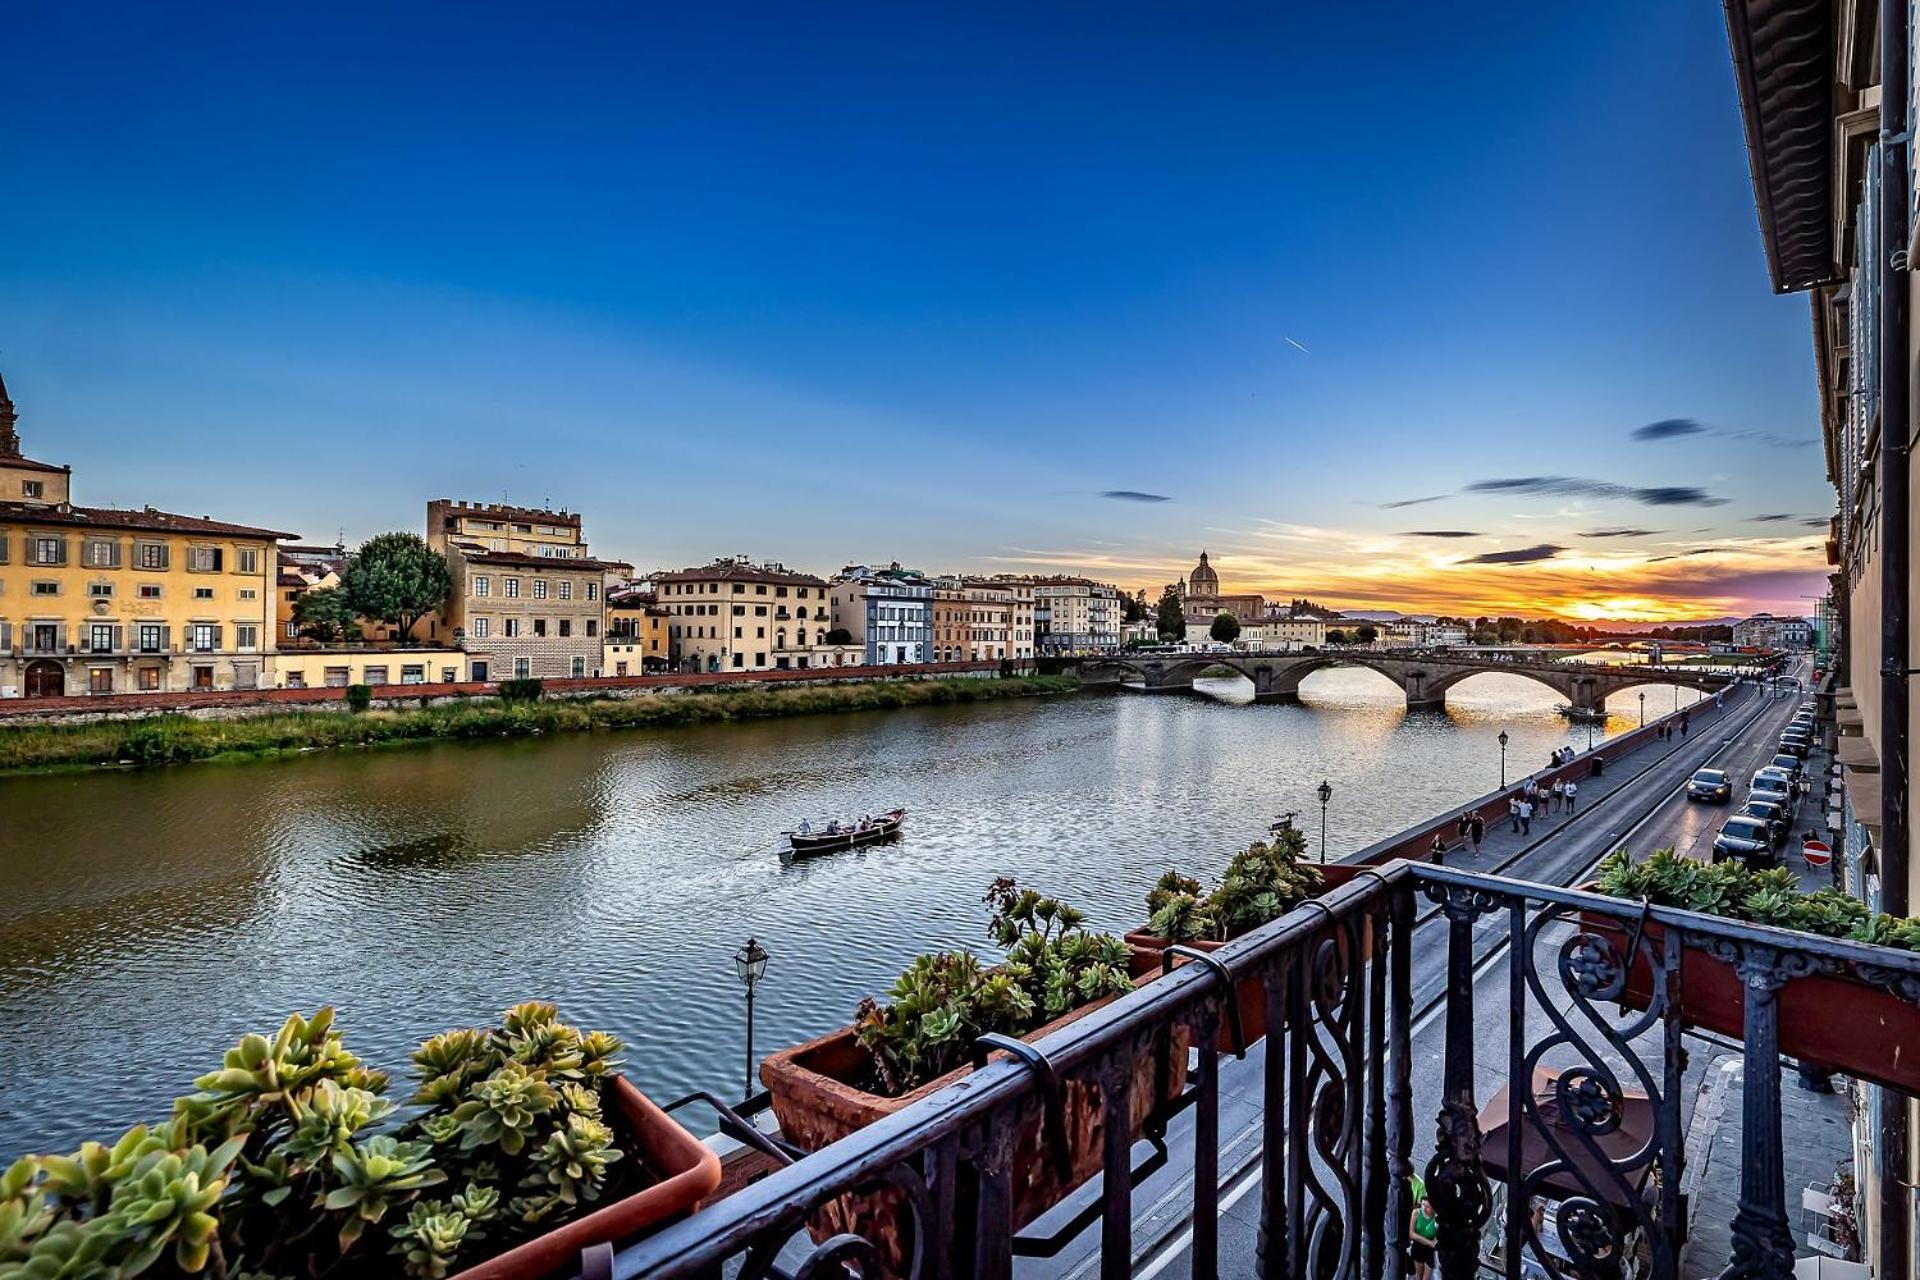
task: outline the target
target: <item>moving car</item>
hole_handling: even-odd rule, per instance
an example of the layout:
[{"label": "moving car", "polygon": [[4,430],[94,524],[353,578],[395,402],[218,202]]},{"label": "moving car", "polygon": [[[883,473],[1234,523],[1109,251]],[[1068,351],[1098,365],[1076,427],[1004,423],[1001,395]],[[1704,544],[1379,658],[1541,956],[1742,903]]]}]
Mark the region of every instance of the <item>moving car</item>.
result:
[{"label": "moving car", "polygon": [[1732,779],[1723,769],[1703,768],[1696,771],[1689,779],[1686,785],[1686,794],[1689,799],[1722,804],[1730,802],[1732,794]]},{"label": "moving car", "polygon": [[1712,845],[1712,861],[1717,862],[1736,857],[1752,868],[1760,869],[1773,866],[1777,860],[1774,855],[1774,840],[1769,825],[1763,818],[1747,815],[1734,815],[1724,823]]}]

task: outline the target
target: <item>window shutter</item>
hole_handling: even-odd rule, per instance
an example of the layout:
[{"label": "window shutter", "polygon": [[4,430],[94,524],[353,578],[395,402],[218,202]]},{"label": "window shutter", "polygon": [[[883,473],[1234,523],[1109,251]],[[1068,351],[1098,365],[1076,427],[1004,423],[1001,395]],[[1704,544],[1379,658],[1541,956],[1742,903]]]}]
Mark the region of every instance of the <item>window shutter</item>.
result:
[{"label": "window shutter", "polygon": [[69,539],[63,536],[57,539],[58,551],[57,565],[66,566],[69,562]]},{"label": "window shutter", "polygon": [[162,624],[159,629],[160,645],[162,652],[168,651],[170,647],[170,625]]},{"label": "window shutter", "polygon": [[214,651],[218,651],[223,648],[222,639],[222,634],[223,628],[217,624],[211,628],[212,642],[212,647]]},{"label": "window shutter", "polygon": [[11,649],[11,623],[0,619],[0,653]]},{"label": "window shutter", "polygon": [[124,626],[115,623],[112,627],[112,639],[111,646],[114,651],[121,651],[125,648],[124,639]]}]

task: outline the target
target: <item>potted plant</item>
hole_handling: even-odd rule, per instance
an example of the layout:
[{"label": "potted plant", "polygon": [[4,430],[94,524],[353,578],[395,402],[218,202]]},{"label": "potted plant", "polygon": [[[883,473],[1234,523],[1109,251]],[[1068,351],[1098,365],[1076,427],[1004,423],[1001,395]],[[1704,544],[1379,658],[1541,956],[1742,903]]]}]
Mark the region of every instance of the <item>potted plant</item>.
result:
[{"label": "potted plant", "polygon": [[[1195,879],[1169,869],[1147,894],[1147,927],[1127,934],[1126,941],[1135,954],[1136,971],[1160,971],[1165,948],[1176,943],[1209,952],[1281,916],[1324,890],[1345,883],[1359,868],[1345,865],[1317,866],[1304,862],[1305,837],[1290,826],[1277,831],[1272,842],[1256,842],[1232,857],[1216,886],[1209,892]],[[1267,1031],[1264,978],[1251,974],[1236,982],[1236,997],[1244,1039],[1249,1045],[1264,1037]],[[1216,1042],[1222,1052],[1233,1049],[1231,1029],[1223,1020]]]},{"label": "potted plant", "polygon": [[[809,1150],[818,1150],[969,1075],[975,1039],[993,1031],[1034,1042],[1134,989],[1129,950],[1118,937],[1088,930],[1080,911],[1002,878],[994,882],[985,899],[992,912],[988,933],[1007,955],[992,965],[966,950],[921,955],[900,975],[883,1003],[868,997],[857,1006],[854,1023],[767,1057],[759,1068],[784,1137]],[[1062,1122],[1068,1155],[1064,1165],[1049,1156],[1038,1115],[1017,1136],[1013,1160],[1014,1224],[1025,1226],[1101,1168],[1105,1117],[1098,1087],[1070,1081],[1064,1089]],[[810,1226],[818,1239],[853,1230],[874,1244],[885,1267],[897,1273],[912,1253],[901,1193],[882,1189],[843,1196],[820,1209]],[[1131,1130],[1138,1135],[1152,1112],[1184,1086],[1187,1040],[1176,1028],[1161,1053],[1142,1054],[1129,1087]]]},{"label": "potted plant", "polygon": [[[1737,862],[1697,863],[1665,848],[1637,863],[1622,849],[1603,862],[1588,891],[1835,938],[1920,951],[1920,921],[1871,913],[1865,905],[1832,888],[1802,894],[1786,868],[1753,873]],[[1847,972],[1809,975],[1786,984],[1779,993],[1779,1051],[1810,1066],[1835,1071],[1911,1093],[1920,1092],[1920,1057],[1909,1050],[1920,1038],[1920,1007],[1885,987]],[[1683,935],[1678,1003],[1684,1023],[1738,1039],[1744,1038],[1744,987],[1733,966]],[[1620,1002],[1628,1008],[1646,1009],[1654,985],[1645,949],[1630,965]],[[1583,911],[1579,918],[1584,930],[1607,938],[1624,956],[1632,924],[1606,915]],[[1665,939],[1664,927],[1650,922],[1642,934],[1657,954]]]},{"label": "potted plant", "polygon": [[274,1037],[247,1035],[160,1124],[136,1126],[111,1146],[89,1141],[71,1156],[24,1156],[0,1175],[0,1275],[161,1276],[423,1277],[427,1280],[531,1280],[569,1272],[587,1244],[632,1238],[691,1210],[719,1184],[718,1159],[617,1074],[621,1041],[560,1022],[551,1004],[527,1003],[508,1010],[498,1028],[447,1032],[424,1043],[412,1057],[417,1087],[404,1120],[385,1094],[390,1079],[345,1050],[329,1009],[289,1018]]}]

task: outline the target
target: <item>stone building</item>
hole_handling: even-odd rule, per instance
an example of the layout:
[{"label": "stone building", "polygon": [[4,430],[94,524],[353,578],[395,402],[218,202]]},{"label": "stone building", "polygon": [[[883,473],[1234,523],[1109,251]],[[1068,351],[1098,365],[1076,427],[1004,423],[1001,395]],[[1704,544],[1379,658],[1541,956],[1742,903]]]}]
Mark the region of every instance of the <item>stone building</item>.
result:
[{"label": "stone building", "polygon": [[932,662],[934,641],[933,608],[933,584],[917,572],[894,563],[881,570],[862,565],[845,567],[830,585],[833,627],[849,632],[852,642],[863,647],[865,663],[874,665]]},{"label": "stone building", "polygon": [[1244,626],[1261,621],[1267,613],[1265,598],[1257,594],[1223,594],[1217,571],[1210,565],[1208,553],[1202,550],[1197,566],[1177,585],[1189,626],[1203,622],[1209,624],[1222,612],[1232,614]]},{"label": "stone building", "polygon": [[822,663],[832,622],[827,582],[813,575],[796,572],[776,563],[757,564],[742,558],[725,558],[704,566],[655,575],[658,604],[667,611],[669,658],[674,669],[707,672],[798,669],[837,664],[838,651]]}]

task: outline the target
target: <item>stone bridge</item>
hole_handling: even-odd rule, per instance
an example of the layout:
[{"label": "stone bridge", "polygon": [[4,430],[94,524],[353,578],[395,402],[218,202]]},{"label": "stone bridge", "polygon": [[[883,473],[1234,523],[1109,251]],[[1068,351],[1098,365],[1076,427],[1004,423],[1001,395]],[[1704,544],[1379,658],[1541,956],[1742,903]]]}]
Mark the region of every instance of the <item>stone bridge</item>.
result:
[{"label": "stone bridge", "polygon": [[1383,674],[1403,690],[1409,707],[1443,706],[1447,689],[1474,675],[1491,672],[1525,676],[1556,690],[1577,710],[1604,712],[1608,696],[1628,687],[1652,683],[1675,684],[1712,692],[1732,684],[1733,677],[1702,669],[1647,665],[1614,665],[1550,660],[1399,651],[1340,650],[1129,655],[1122,653],[1083,659],[1078,666],[1081,679],[1089,685],[1116,684],[1150,693],[1192,690],[1194,678],[1209,667],[1227,667],[1247,677],[1255,685],[1255,702],[1296,702],[1301,681],[1312,672],[1330,666],[1363,666]]}]

